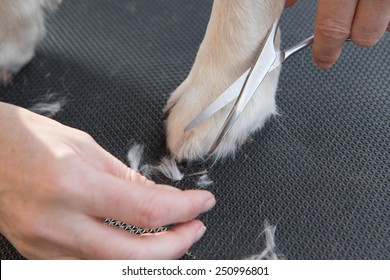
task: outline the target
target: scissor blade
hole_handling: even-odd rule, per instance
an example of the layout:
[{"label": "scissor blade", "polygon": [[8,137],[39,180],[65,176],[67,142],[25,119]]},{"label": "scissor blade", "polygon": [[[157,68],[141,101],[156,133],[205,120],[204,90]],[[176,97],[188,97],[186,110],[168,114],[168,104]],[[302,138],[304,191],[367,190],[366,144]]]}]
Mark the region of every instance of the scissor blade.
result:
[{"label": "scissor blade", "polygon": [[227,89],[214,101],[203,111],[185,127],[184,132],[186,132],[192,129],[220,110],[228,104],[233,101],[238,97],[239,93],[243,86],[248,75],[250,71],[250,68],[242,75]]},{"label": "scissor blade", "polygon": [[280,51],[279,50],[276,54],[276,58],[274,62],[268,71],[268,73],[272,72],[274,70],[280,66],[281,66],[284,61],[285,60]]},{"label": "scissor blade", "polygon": [[[244,85],[246,79],[251,69],[250,67],[244,74],[240,77],[223,93],[221,95],[185,127],[184,132],[186,132],[192,129],[220,110],[238,97],[240,92]],[[277,68],[289,57],[293,54],[302,49],[312,44],[313,42],[313,36],[310,36],[301,42],[283,51],[278,51],[276,54],[276,58],[274,62],[268,71],[269,73]]]},{"label": "scissor blade", "polygon": [[277,54],[274,47],[274,35],[276,31],[279,21],[280,16],[275,23],[267,36],[267,39],[262,51],[256,63],[250,72],[246,80],[238,98],[234,106],[224,124],[217,138],[211,147],[208,153],[210,154],[214,152],[218,146],[224,136],[226,135],[237,120],[251,99],[262,82],[275,61],[277,57]]},{"label": "scissor blade", "polygon": [[[227,89],[216,99],[204,110],[199,114],[184,128],[184,133],[192,129],[197,126],[216,113],[238,97],[248,75],[251,69],[250,68],[243,74]],[[281,57],[279,52],[275,61],[268,72],[269,73],[276,69],[282,64],[283,60]]]}]

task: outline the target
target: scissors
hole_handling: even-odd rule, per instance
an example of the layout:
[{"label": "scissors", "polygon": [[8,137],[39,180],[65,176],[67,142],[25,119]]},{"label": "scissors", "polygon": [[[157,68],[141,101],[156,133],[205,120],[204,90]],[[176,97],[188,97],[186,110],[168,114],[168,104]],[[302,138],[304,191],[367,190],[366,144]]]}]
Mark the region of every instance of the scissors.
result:
[{"label": "scissors", "polygon": [[217,137],[208,152],[209,155],[215,151],[225,136],[237,120],[249,102],[268,73],[279,67],[286,59],[304,48],[313,44],[313,35],[299,43],[289,48],[279,52],[275,44],[275,40],[282,12],[281,12],[272,26],[266,37],[264,46],[255,64],[251,67],[243,74],[211,104],[185,127],[184,132],[191,130],[234,100],[237,99],[234,105],[222,127]]}]

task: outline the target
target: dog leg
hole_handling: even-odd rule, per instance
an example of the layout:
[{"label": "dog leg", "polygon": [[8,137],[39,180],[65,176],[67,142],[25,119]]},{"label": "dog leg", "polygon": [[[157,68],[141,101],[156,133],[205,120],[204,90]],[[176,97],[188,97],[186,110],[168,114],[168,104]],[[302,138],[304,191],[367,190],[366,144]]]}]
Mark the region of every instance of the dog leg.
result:
[{"label": "dog leg", "polygon": [[43,7],[55,8],[53,7],[62,0],[0,0],[0,84],[5,84],[9,82],[14,74],[18,72],[21,68],[31,60],[34,55],[36,46],[43,37],[44,33],[44,24]]},{"label": "dog leg", "polygon": [[[199,159],[206,155],[222,126],[233,105],[228,106],[192,130],[184,133],[183,128],[212,102],[240,76],[246,71],[255,60],[262,47],[262,43],[282,7],[281,1],[269,0],[258,1],[254,0],[215,0],[209,24],[193,66],[187,78],[172,94],[165,109],[167,114],[166,127],[168,148],[177,160],[192,160]],[[271,115],[276,113],[275,96],[279,73],[278,69],[268,75],[239,119],[214,153],[216,157],[223,157],[234,152],[238,146],[242,144],[250,134],[262,127],[264,123]]]}]

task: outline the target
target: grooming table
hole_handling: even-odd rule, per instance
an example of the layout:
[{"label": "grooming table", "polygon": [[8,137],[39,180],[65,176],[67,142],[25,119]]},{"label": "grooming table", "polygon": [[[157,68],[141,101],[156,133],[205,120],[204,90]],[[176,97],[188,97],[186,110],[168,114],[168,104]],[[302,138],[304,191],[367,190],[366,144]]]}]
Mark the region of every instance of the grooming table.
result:
[{"label": "grooming table", "polygon": [[[179,165],[183,173],[189,174],[206,169],[214,184],[207,188],[216,195],[217,205],[212,211],[201,216],[208,229],[203,238],[193,246],[184,259],[243,259],[262,251],[265,241],[263,230],[265,221],[277,226],[275,236],[277,251],[288,259],[390,259],[390,36],[388,32],[378,45],[367,51],[348,42],[340,60],[331,70],[319,70],[312,64],[310,49],[303,50],[284,64],[277,93],[277,103],[280,114],[273,118],[242,147],[236,155],[215,163],[211,161]],[[43,95],[55,93],[66,98],[67,103],[54,118],[64,124],[84,130],[93,136],[99,144],[124,162],[129,148],[136,142],[145,145],[145,162],[154,163],[165,155],[164,130],[162,110],[170,94],[188,74],[207,26],[212,4],[211,0],[193,1],[187,0],[153,1],[131,0],[66,0],[55,14],[48,16],[47,35],[32,62],[17,75],[11,85],[0,88],[0,100],[29,108]],[[302,0],[294,7],[286,11],[282,23],[283,46],[289,46],[312,34],[316,1]],[[22,258],[5,238],[0,236],[0,259],[18,259]],[[175,185],[182,189],[196,188],[197,176],[186,176],[181,182],[173,183],[159,175],[154,180]]]}]

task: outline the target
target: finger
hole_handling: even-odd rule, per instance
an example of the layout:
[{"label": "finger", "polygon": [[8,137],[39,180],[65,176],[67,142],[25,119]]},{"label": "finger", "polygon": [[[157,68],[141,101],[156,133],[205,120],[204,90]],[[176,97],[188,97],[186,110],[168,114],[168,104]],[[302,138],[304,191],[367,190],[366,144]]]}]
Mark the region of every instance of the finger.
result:
[{"label": "finger", "polygon": [[351,36],[351,40],[356,44],[362,47],[366,47],[366,48],[374,46],[382,37],[388,27],[390,19],[390,0],[360,0],[358,4],[355,16],[352,27]]},{"label": "finger", "polygon": [[294,5],[295,3],[296,5],[297,0],[286,0],[285,7],[286,8],[288,8]]},{"label": "finger", "polygon": [[65,127],[64,130],[68,130],[67,131],[66,137],[71,139],[70,143],[66,143],[73,148],[80,158],[82,158],[84,162],[89,164],[89,165],[97,170],[102,171],[108,172],[115,176],[123,178],[127,173],[127,166],[122,162],[116,158],[99,145],[92,136],[85,132],[80,130],[69,127]]},{"label": "finger", "polygon": [[215,198],[210,192],[202,190],[175,191],[169,190],[174,187],[168,187],[162,188],[155,184],[152,186],[147,187],[120,179],[111,175],[98,172],[91,172],[91,176],[83,184],[85,185],[79,206],[90,215],[102,218],[112,218],[141,227],[154,228],[170,224],[185,222],[193,219],[201,213],[208,211],[215,205]]},{"label": "finger", "polygon": [[[85,157],[94,168],[100,171],[107,172],[117,177],[130,181],[143,185],[152,185],[155,183],[152,181],[147,179],[146,177],[132,169],[127,166],[121,161],[105,150],[91,138],[83,144],[84,150],[89,150],[89,154],[83,156]],[[91,153],[93,156],[92,161],[90,158]],[[86,137],[88,138],[91,136],[87,135]]]},{"label": "finger", "polygon": [[205,231],[203,223],[197,220],[178,225],[167,231],[157,234],[135,235],[125,231],[110,227],[102,223],[95,222],[85,223],[86,228],[81,237],[75,245],[75,249],[82,258],[93,259],[177,259],[187,252],[190,247],[201,238]]},{"label": "finger", "polygon": [[147,255],[152,254],[154,259],[176,259],[182,256],[189,250],[192,245],[196,242],[205,234],[206,228],[203,223],[197,220],[193,220],[184,224],[180,224],[167,231],[157,235],[147,235],[143,236],[142,244],[140,244],[140,248],[148,246],[150,249],[149,251],[141,250],[139,255],[140,259],[151,258]]},{"label": "finger", "polygon": [[320,68],[329,68],[338,60],[345,40],[349,37],[352,24],[358,0],[319,0],[318,3],[317,14],[315,22],[313,53],[313,62]]}]

